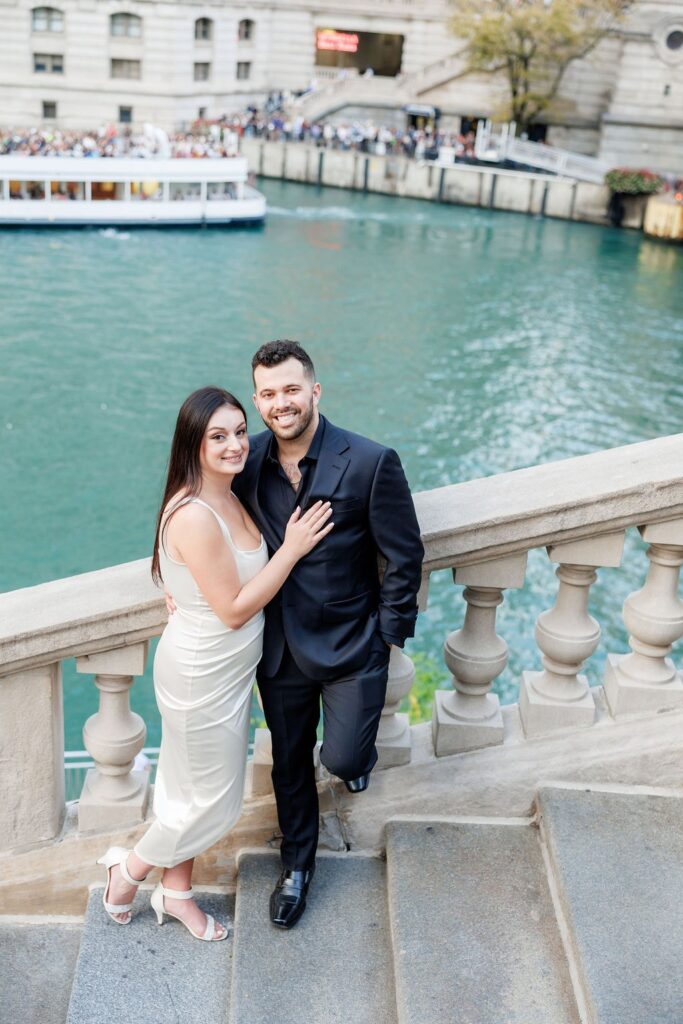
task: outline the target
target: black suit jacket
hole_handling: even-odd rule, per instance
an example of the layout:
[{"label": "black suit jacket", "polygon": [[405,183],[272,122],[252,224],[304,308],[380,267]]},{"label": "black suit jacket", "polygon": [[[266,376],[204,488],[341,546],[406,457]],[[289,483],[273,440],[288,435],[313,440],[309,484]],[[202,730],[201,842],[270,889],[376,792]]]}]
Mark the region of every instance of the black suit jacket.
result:
[{"label": "black suit jacket", "polygon": [[[258,670],[259,680],[275,675],[286,643],[302,671],[315,680],[341,677],[363,668],[378,637],[400,646],[414,631],[424,551],[409,487],[396,452],[362,436],[341,429],[326,421],[322,445],[308,485],[308,505],[320,498],[332,501],[334,529],[306,556],[298,562],[278,594],[265,609],[266,620],[263,657]],[[244,470],[234,481],[235,492],[250,511],[272,552],[280,546],[283,538],[265,518],[259,504],[259,479],[272,434],[267,430],[251,438],[250,453]],[[380,581],[378,554],[387,564]]]}]

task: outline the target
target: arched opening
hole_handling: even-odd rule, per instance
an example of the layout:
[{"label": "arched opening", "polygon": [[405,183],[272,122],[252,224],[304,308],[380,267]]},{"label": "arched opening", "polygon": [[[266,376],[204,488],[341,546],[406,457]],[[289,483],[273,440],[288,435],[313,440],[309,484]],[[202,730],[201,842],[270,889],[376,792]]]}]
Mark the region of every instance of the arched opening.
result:
[{"label": "arched opening", "polygon": [[123,37],[136,38],[142,36],[142,18],[137,15],[126,12],[120,12],[110,16],[110,35],[114,37]]},{"label": "arched opening", "polygon": [[194,25],[194,37],[196,41],[211,41],[213,34],[213,23],[212,19],[205,17],[196,18]]}]

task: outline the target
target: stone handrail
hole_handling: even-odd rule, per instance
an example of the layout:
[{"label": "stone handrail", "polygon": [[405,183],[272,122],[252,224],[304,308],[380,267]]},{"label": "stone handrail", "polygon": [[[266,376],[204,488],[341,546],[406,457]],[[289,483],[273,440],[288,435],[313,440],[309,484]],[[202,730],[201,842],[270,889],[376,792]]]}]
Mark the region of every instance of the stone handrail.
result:
[{"label": "stone handrail", "polygon": [[150,558],[146,558],[0,595],[0,677],[6,674],[78,655],[87,655],[142,641],[160,634],[166,621],[165,605],[161,593],[151,582]]},{"label": "stone handrail", "polygon": [[575,540],[683,515],[683,433],[470,481],[415,494],[415,501],[426,551],[424,566],[426,571],[474,563],[559,542]]},{"label": "stone handrail", "polygon": [[[417,493],[414,497],[425,548],[425,574],[443,568],[469,565],[544,546],[683,516],[683,433]],[[150,579],[149,558],[139,560],[0,595],[0,676],[32,666],[133,643],[158,635],[166,622],[163,600]]]},{"label": "stone handrail", "polygon": [[[433,732],[436,756],[504,742],[501,711],[490,687],[507,663],[507,646],[495,631],[496,610],[506,589],[524,586],[527,552],[542,546],[557,565],[558,588],[554,604],[537,618],[536,635],[543,670],[523,673],[518,710],[528,737],[554,730],[592,725],[596,706],[580,668],[597,646],[601,629],[588,612],[588,594],[599,567],[620,565],[625,528],[637,526],[648,545],[650,568],[643,588],[628,598],[623,612],[632,653],[609,656],[604,690],[612,715],[659,711],[683,705],[683,685],[668,656],[672,645],[683,633],[683,605],[676,593],[683,555],[683,434],[681,434],[417,493],[415,502],[425,546],[423,604],[431,571],[453,568],[456,582],[464,584],[464,625],[446,638],[444,658],[453,678],[453,689],[435,694]],[[9,848],[45,841],[58,834],[64,814],[61,660],[76,656],[77,671],[94,675],[101,707],[84,726],[84,742],[97,767],[88,774],[79,805],[79,824],[85,831],[141,819],[147,808],[148,780],[132,770],[133,759],[144,743],[145,723],[130,711],[129,694],[135,676],[143,673],[149,639],[161,633],[166,619],[164,601],[150,579],[149,558],[0,595],[0,764],[14,769],[13,789],[0,803],[0,832]],[[378,737],[380,767],[404,764],[412,757],[408,720],[397,711],[415,676],[411,661],[402,651],[392,649],[386,702]],[[269,737],[256,736],[253,776],[265,790],[268,784]]]}]

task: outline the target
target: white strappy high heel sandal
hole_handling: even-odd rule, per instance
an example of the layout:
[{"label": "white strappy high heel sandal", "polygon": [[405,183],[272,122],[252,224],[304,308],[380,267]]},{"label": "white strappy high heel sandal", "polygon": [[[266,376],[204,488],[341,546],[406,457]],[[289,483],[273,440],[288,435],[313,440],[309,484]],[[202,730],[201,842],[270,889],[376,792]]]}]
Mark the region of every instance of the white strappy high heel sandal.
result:
[{"label": "white strappy high heel sandal", "polygon": [[[164,915],[173,918],[183,924],[193,937],[205,941],[220,941],[226,939],[230,933],[230,929],[222,925],[217,925],[212,915],[206,913],[207,923],[205,932],[201,935],[192,930],[187,923],[164,908],[164,897],[167,896],[173,899],[188,900],[193,898],[193,889],[179,891],[165,888],[160,881],[152,892],[151,905],[157,917],[157,921],[160,926],[164,923]],[[223,928],[223,934],[217,934],[217,928]]]},{"label": "white strappy high heel sandal", "polygon": [[[130,851],[124,848],[112,847],[95,863],[105,866],[107,873],[107,883],[103,895],[103,905],[106,912],[116,924],[123,925],[129,924],[131,920],[130,912],[134,903],[120,905],[110,904],[107,899],[111,883],[111,869],[118,864],[123,879],[130,885],[139,886],[144,879],[134,879],[127,870],[126,860]],[[122,915],[127,914],[125,920],[120,920],[114,915]]]}]

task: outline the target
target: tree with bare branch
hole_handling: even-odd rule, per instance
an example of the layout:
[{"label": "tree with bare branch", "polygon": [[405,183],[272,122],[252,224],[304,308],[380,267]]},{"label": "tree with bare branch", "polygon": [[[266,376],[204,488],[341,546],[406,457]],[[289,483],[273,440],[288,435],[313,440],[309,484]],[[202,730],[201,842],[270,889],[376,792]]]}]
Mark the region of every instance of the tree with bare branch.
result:
[{"label": "tree with bare branch", "polygon": [[482,72],[506,75],[509,90],[508,110],[500,113],[516,122],[520,131],[526,131],[549,105],[557,94],[563,75],[571,63],[588,55],[608,33],[614,30],[633,0],[452,0],[453,16],[450,28],[464,43],[465,68],[462,74]]}]

